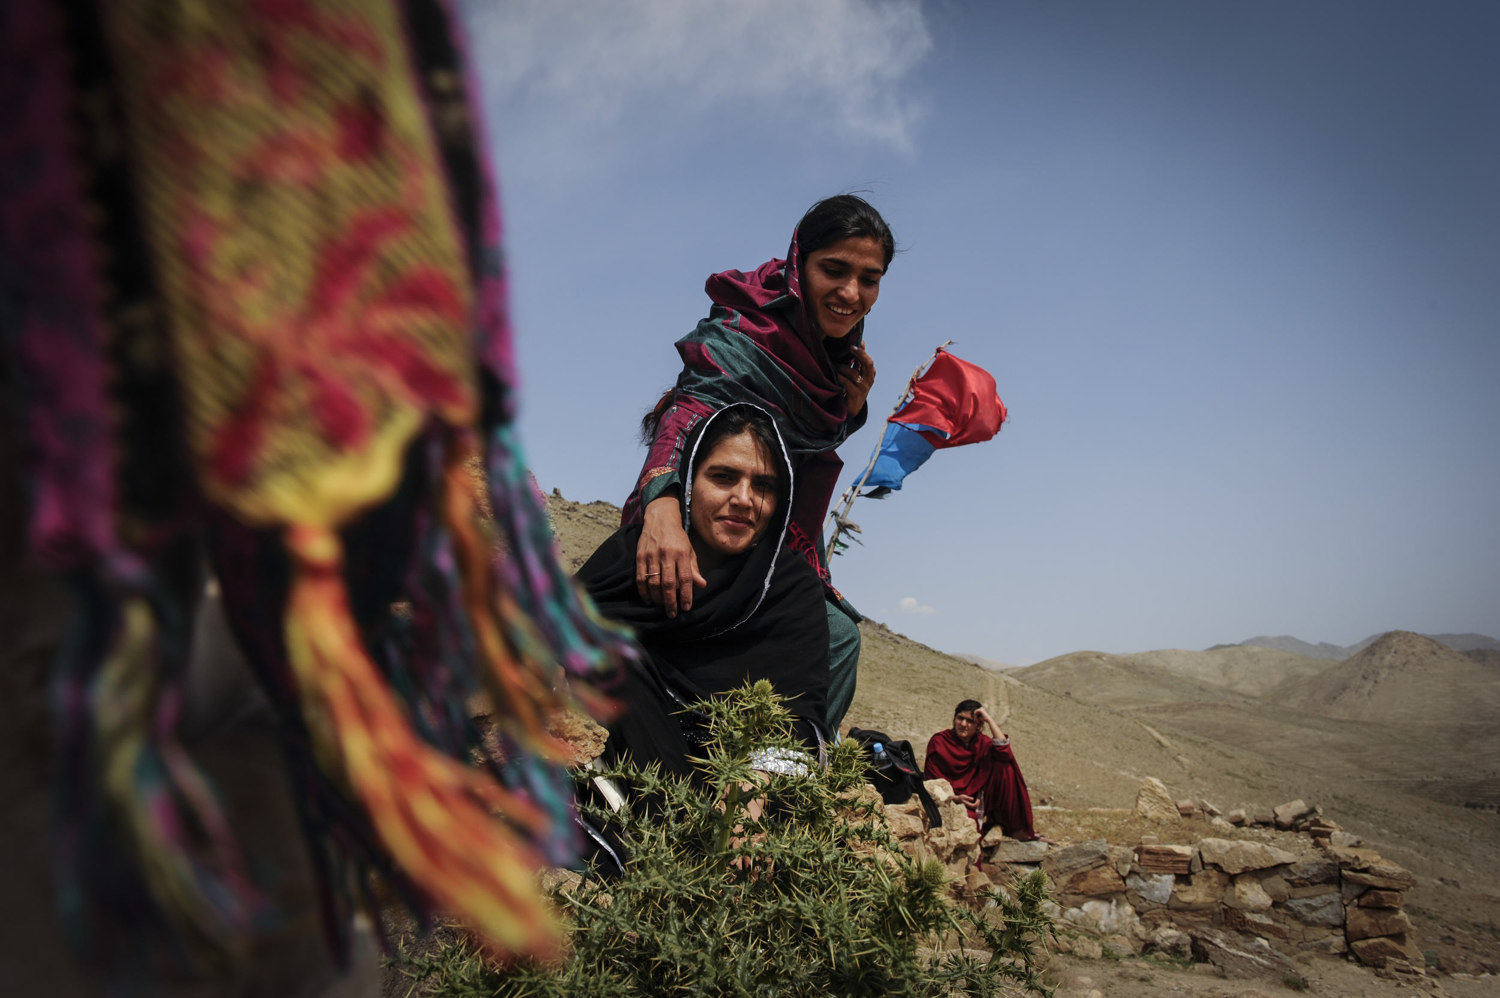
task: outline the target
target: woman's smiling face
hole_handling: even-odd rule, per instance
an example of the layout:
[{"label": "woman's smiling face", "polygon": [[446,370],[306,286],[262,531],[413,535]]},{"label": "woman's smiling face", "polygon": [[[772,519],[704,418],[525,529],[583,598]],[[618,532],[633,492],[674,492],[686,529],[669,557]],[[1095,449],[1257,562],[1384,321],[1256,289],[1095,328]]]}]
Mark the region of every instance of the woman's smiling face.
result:
[{"label": "woman's smiling face", "polygon": [[802,289],[809,309],[824,336],[833,339],[843,339],[875,304],[886,268],[883,248],[876,239],[868,237],[850,237],[807,254],[802,269]]},{"label": "woman's smiling face", "polygon": [[778,472],[765,445],[748,428],[738,434],[722,439],[699,464],[693,476],[690,518],[695,537],[715,555],[730,556],[745,552],[760,540],[770,526],[777,506]]}]

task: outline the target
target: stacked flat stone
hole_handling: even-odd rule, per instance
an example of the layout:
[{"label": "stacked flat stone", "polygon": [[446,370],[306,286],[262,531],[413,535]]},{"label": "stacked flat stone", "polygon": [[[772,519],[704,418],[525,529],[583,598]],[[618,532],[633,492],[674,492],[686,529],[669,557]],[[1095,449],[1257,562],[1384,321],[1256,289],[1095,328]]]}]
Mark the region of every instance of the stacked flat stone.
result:
[{"label": "stacked flat stone", "polygon": [[908,855],[921,859],[931,858],[943,863],[950,879],[965,883],[975,891],[987,885],[970,874],[979,871],[981,837],[975,822],[968,816],[966,806],[954,799],[954,791],[947,780],[925,780],[925,785],[938,809],[942,824],[938,827],[929,829],[921,802],[915,797],[902,804],[885,805],[884,809],[892,832]]},{"label": "stacked flat stone", "polygon": [[1412,924],[1404,912],[1405,892],[1415,885],[1415,876],[1371,849],[1361,848],[1361,840],[1329,820],[1314,816],[1302,822],[1302,828],[1338,867],[1345,936],[1349,951],[1363,964],[1378,968],[1404,963],[1421,967],[1423,960],[1413,938]]},{"label": "stacked flat stone", "polygon": [[[1194,842],[1161,843],[1156,835],[1144,835],[1137,846],[1112,845],[1103,839],[1060,847],[1008,839],[994,831],[982,838],[945,780],[925,784],[939,807],[944,827],[928,830],[919,802],[885,806],[894,833],[908,854],[938,858],[958,887],[974,893],[1040,867],[1049,879],[1060,948],[1086,957],[1129,956],[1150,950],[1212,963],[1228,976],[1278,976],[1296,971],[1288,956],[1299,951],[1348,955],[1371,967],[1421,974],[1421,958],[1403,907],[1405,894],[1416,882],[1411,873],[1383,858],[1301,799],[1272,808],[1241,807],[1220,818],[1213,806],[1199,801],[1193,810],[1208,820],[1204,830],[1252,825],[1295,834],[1303,847],[1294,852],[1263,841],[1208,836]],[[1146,780],[1137,798],[1134,815],[1179,822],[1187,813],[1157,780]]]},{"label": "stacked flat stone", "polygon": [[1339,865],[1324,855],[1302,856],[1263,842],[1208,837],[1194,844],[1162,844],[1150,836],[1132,851],[1095,841],[1048,852],[1041,866],[1048,873],[1064,927],[1094,938],[1105,952],[1160,950],[1177,954],[1188,938],[1194,954],[1239,977],[1254,972],[1275,975],[1293,970],[1286,953],[1297,950],[1346,953],[1345,916]]},{"label": "stacked flat stone", "polygon": [[1139,953],[1150,939],[1150,932],[1126,897],[1126,879],[1133,863],[1133,851],[1127,847],[1112,846],[1103,840],[1095,840],[1048,851],[1041,865],[1050,882],[1060,924],[1075,931],[1075,937],[1060,936],[1060,941],[1076,943],[1079,938],[1085,941],[1075,947],[1081,955],[1090,956],[1096,944],[1102,953],[1122,957]]},{"label": "stacked flat stone", "polygon": [[1413,937],[1413,927],[1403,909],[1405,892],[1415,885],[1415,877],[1408,871],[1372,850],[1354,847],[1342,848],[1329,844],[1327,853],[1340,869],[1341,894],[1345,918],[1344,929],[1350,952],[1362,963],[1381,969],[1399,962],[1421,967],[1422,957]]}]

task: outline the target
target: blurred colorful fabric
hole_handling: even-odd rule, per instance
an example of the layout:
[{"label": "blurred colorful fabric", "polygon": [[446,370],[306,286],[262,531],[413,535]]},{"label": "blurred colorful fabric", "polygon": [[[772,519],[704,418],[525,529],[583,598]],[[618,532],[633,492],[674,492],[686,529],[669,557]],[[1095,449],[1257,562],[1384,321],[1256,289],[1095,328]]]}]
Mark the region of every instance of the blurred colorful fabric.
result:
[{"label": "blurred colorful fabric", "polygon": [[[98,5],[70,0],[3,0],[0,6],[0,86],[12,119],[0,139],[0,251],[4,361],[14,373],[29,495],[28,549],[40,565],[70,580],[80,611],[54,671],[59,767],[56,846],[61,909],[81,947],[104,961],[146,944],[182,955],[232,947],[235,934],[272,914],[211,786],[175,736],[202,558],[218,577],[229,622],[280,718],[298,805],[322,881],[327,927],[338,950],[354,908],[375,909],[377,879],[422,914],[435,905],[463,919],[499,953],[547,953],[556,928],[532,874],[572,854],[571,791],[545,720],[573,703],[632,650],[623,632],[603,621],[557,563],[540,500],[529,484],[513,426],[515,384],[497,208],[455,21],[442,0],[128,0]],[[482,691],[493,703],[503,752],[478,769],[470,761],[480,745],[466,703]],[[490,517],[480,512],[470,464],[486,468]]]}]

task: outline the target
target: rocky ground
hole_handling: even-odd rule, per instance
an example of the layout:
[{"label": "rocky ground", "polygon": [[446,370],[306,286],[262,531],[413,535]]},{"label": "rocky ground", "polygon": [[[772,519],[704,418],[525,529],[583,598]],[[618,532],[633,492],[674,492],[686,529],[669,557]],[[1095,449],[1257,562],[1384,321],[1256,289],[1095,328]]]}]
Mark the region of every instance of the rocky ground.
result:
[{"label": "rocky ground", "polygon": [[1218,976],[1210,964],[1185,964],[1149,959],[1104,960],[1081,959],[1067,955],[1055,955],[1049,975],[1058,985],[1057,998],[1218,998],[1281,998],[1296,995],[1314,995],[1323,998],[1370,998],[1376,996],[1423,998],[1446,995],[1455,998],[1491,998],[1500,993],[1500,980],[1490,976],[1454,975],[1418,982],[1383,979],[1356,964],[1326,957],[1310,957],[1298,963],[1295,975],[1281,980],[1228,980]]}]

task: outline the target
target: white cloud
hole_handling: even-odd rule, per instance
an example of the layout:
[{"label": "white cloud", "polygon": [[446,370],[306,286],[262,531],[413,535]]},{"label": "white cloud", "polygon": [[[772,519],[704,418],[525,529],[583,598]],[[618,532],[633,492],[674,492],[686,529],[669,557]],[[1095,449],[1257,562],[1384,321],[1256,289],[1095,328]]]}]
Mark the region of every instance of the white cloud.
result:
[{"label": "white cloud", "polygon": [[923,615],[930,615],[936,612],[932,606],[921,604],[915,597],[903,597],[899,603],[899,608],[902,612],[909,613],[915,613]]},{"label": "white cloud", "polygon": [[610,126],[629,114],[648,114],[657,120],[733,113],[736,106],[760,105],[762,110],[780,110],[801,128],[829,122],[841,134],[906,147],[919,109],[904,87],[905,77],[933,46],[918,0],[742,0],[733,4],[699,0],[461,0],[471,32],[471,53],[491,106],[523,107],[544,120],[565,120],[582,135],[591,127]]}]

